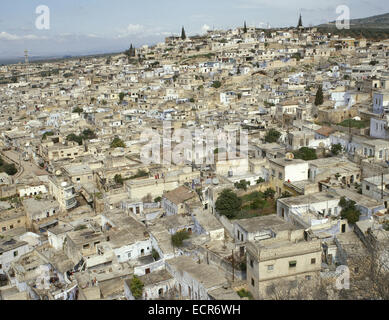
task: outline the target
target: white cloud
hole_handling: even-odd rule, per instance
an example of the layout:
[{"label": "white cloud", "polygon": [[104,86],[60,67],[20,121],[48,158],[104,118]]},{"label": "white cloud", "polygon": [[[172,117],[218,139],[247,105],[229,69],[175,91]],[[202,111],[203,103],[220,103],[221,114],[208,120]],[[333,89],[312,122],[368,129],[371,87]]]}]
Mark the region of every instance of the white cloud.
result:
[{"label": "white cloud", "polygon": [[135,35],[141,33],[146,28],[142,25],[138,24],[129,24],[126,29],[126,33],[129,35]]},{"label": "white cloud", "polygon": [[8,33],[3,31],[4,32],[0,32],[0,40],[16,41],[19,40],[44,40],[49,39],[45,36],[41,37],[32,34],[20,36],[13,34]]},{"label": "white cloud", "polygon": [[203,33],[206,33],[210,28],[211,27],[206,24],[204,24],[201,29]]},{"label": "white cloud", "polygon": [[129,37],[143,38],[155,36],[167,36],[171,35],[171,32],[168,32],[164,30],[160,27],[151,26],[147,26],[138,24],[129,24],[126,28],[118,29],[117,32],[118,33],[116,37],[115,38],[119,39]]}]

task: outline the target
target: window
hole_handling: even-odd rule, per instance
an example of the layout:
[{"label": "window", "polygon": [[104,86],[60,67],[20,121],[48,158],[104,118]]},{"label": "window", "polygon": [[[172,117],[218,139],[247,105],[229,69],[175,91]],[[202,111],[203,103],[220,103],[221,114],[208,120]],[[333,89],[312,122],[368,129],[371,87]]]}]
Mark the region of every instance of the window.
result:
[{"label": "window", "polygon": [[274,270],[274,265],[268,265],[267,268],[268,271],[270,271]]},{"label": "window", "polygon": [[289,261],[289,268],[295,268],[297,264],[297,261]]},{"label": "window", "polygon": [[306,275],[308,276],[305,276],[306,281],[307,280],[311,280],[311,276],[310,275]]},{"label": "window", "polygon": [[311,258],[311,264],[316,264],[316,258]]},{"label": "window", "polygon": [[366,185],[366,190],[370,190],[370,186]]},{"label": "window", "polygon": [[13,256],[14,254],[14,257],[18,256],[18,251],[14,251]]},{"label": "window", "polygon": [[252,269],[254,266],[254,262],[251,258],[250,261],[250,265]]},{"label": "window", "polygon": [[83,249],[87,249],[91,246],[89,244],[85,244],[84,246],[83,244]]},{"label": "window", "polygon": [[255,282],[253,278],[251,278],[251,285],[254,286],[255,286]]},{"label": "window", "polygon": [[279,179],[282,179],[282,175],[283,176],[281,172],[280,171],[278,177],[279,175]]},{"label": "window", "polygon": [[12,225],[10,225],[10,229],[13,229],[15,227]]},{"label": "window", "polygon": [[2,231],[6,231],[6,227],[2,227]]}]

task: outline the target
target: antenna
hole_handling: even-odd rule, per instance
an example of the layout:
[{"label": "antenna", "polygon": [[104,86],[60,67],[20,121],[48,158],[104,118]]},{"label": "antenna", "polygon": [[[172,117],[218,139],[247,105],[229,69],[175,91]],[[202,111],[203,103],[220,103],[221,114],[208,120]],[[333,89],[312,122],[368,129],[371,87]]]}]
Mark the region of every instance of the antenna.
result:
[{"label": "antenna", "polygon": [[28,64],[29,62],[28,56],[28,52],[27,48],[24,52],[25,62],[25,64]]}]

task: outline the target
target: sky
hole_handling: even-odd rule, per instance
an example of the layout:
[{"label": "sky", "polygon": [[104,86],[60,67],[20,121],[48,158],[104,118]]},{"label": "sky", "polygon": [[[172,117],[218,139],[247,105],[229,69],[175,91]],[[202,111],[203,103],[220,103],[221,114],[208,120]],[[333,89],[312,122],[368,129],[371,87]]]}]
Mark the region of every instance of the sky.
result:
[{"label": "sky", "polygon": [[[347,5],[350,9],[350,18],[361,18],[389,12],[389,1],[375,0],[328,0],[322,1],[310,0],[142,0],[0,0],[0,58],[22,57],[26,48],[31,56],[56,56],[118,52],[127,49],[131,43],[138,47],[145,44],[151,45],[164,41],[165,36],[179,35],[183,25],[187,35],[202,34],[210,29],[227,29],[242,26],[245,20],[248,26],[263,27],[269,24],[274,27],[296,26],[301,11],[304,26],[315,25],[334,20],[340,15],[335,12],[338,5]],[[41,14],[35,10],[39,5],[46,5],[50,10],[48,31],[36,28],[36,21]]]}]

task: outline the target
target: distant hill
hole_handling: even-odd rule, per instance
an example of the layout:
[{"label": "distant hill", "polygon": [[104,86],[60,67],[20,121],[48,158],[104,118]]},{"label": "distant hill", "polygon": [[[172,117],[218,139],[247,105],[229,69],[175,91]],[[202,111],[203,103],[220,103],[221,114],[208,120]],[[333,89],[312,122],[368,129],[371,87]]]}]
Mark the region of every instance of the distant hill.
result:
[{"label": "distant hill", "polygon": [[[350,28],[353,29],[375,29],[373,30],[382,29],[388,29],[389,31],[389,13],[386,13],[381,15],[377,15],[369,17],[357,19],[351,19],[350,22]],[[332,21],[331,23],[318,25],[317,27],[322,28],[334,28],[335,26],[335,21]]]}]

